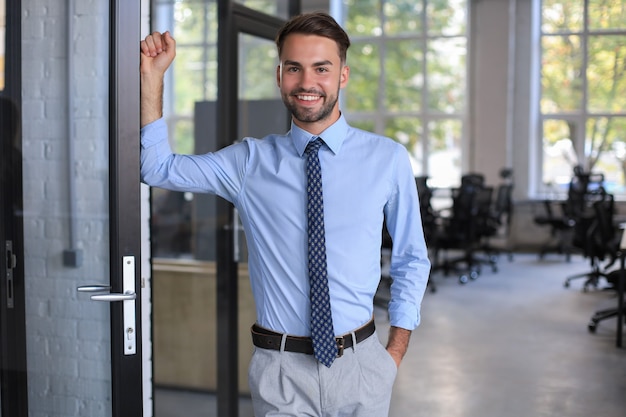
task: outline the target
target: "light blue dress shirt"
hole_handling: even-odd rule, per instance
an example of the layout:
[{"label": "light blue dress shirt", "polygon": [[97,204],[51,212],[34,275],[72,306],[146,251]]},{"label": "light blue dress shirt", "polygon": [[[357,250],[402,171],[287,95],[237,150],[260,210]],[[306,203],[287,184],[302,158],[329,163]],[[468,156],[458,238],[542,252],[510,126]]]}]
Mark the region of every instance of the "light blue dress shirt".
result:
[{"label": "light blue dress shirt", "polygon": [[[249,138],[213,153],[201,155],[173,155],[168,141],[166,124],[162,118],[141,129],[141,178],[146,184],[172,190],[216,194],[233,203],[238,210],[246,235],[251,286],[255,301],[258,324],[278,332],[302,336],[310,336],[309,286],[307,268],[307,244],[305,148],[309,141],[317,137],[292,124],[289,133],[270,135],[262,139]],[[381,275],[381,228],[385,217],[393,241],[390,274],[393,279],[389,309],[391,325],[411,330],[419,324],[421,302],[426,288],[430,267],[422,229],[416,185],[406,149],[393,140],[351,127],[342,117],[320,135],[326,143],[319,151],[322,175],[329,286],[335,334],[344,334],[365,324],[373,316],[373,300]]]}]

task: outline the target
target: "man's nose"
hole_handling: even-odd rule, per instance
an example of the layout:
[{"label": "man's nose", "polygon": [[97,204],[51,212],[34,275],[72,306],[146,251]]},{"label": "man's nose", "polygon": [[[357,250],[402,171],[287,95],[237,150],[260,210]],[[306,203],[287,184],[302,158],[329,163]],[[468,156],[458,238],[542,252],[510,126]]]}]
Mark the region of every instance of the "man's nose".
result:
[{"label": "man's nose", "polygon": [[314,78],[314,74],[315,76],[314,70],[303,70],[301,74],[302,74],[300,81],[301,87],[305,89],[307,89],[315,85]]}]

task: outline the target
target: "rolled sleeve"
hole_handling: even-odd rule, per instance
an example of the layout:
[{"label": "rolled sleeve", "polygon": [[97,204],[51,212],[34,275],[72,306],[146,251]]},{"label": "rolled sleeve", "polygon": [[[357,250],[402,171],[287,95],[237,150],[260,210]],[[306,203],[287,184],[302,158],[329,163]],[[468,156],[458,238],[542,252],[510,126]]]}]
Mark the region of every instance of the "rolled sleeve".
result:
[{"label": "rolled sleeve", "polygon": [[392,279],[391,292],[391,300],[389,305],[390,325],[397,327],[412,330],[420,324],[421,318],[420,312],[422,299],[425,292],[430,272],[430,263],[423,232],[416,185],[408,157],[405,150],[397,158],[397,176],[395,189],[386,210],[386,224],[393,241],[391,259],[390,275]]}]

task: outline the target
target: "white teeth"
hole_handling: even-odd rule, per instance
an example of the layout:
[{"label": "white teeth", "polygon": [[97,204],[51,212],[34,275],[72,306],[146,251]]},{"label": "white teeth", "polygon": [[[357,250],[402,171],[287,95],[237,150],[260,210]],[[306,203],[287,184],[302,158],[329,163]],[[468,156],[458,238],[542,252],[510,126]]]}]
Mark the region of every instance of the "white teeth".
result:
[{"label": "white teeth", "polygon": [[306,101],[313,101],[318,99],[320,97],[318,96],[305,96],[297,95],[298,99]]}]

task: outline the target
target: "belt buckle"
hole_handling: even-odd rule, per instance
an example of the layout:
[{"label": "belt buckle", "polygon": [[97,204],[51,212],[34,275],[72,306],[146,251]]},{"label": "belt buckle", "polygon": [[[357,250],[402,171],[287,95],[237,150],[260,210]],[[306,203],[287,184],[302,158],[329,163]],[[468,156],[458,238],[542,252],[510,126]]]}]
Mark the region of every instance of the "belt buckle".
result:
[{"label": "belt buckle", "polygon": [[337,358],[343,357],[342,356],[344,352],[344,338],[342,335],[341,337],[336,337],[335,339],[338,347]]}]

